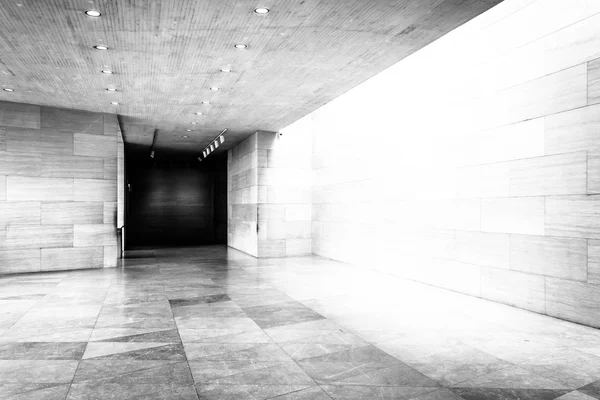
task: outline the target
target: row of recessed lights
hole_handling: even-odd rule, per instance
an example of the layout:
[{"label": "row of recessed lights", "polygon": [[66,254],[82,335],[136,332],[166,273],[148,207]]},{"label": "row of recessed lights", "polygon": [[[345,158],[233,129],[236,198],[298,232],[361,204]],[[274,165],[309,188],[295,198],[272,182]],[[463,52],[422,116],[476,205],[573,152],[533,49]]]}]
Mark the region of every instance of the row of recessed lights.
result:
[{"label": "row of recessed lights", "polygon": [[[88,16],[93,18],[97,18],[101,17],[102,13],[96,10],[88,10],[83,13]],[[265,15],[269,13],[270,9],[263,7],[258,7],[254,9],[255,13],[259,15]],[[100,51],[105,51],[109,49],[109,47],[105,45],[94,45],[93,48]],[[244,44],[236,44],[233,46],[237,49],[244,49],[248,48],[248,45]],[[112,75],[114,71],[110,70],[102,70],[101,73],[107,75]],[[231,68],[221,68],[220,72],[227,73],[232,72]],[[110,87],[105,90],[112,92],[116,92],[118,89]],[[14,92],[14,89],[10,88],[4,88],[3,90],[7,92]],[[219,91],[219,87],[214,86],[209,89],[215,91]],[[115,101],[111,101],[111,105],[119,105],[119,103]],[[204,101],[201,103],[207,105],[211,103],[207,101]],[[202,115],[202,112],[196,112],[195,115]],[[197,122],[191,122],[191,124],[197,124]],[[191,132],[192,130],[189,129],[185,131]]]},{"label": "row of recessed lights", "polygon": [[[269,13],[270,9],[263,7],[254,8],[254,12],[259,15],[265,15]],[[237,49],[247,49],[249,45],[245,44],[238,43],[233,45]],[[232,68],[224,67],[219,70],[224,73],[228,73],[232,72]],[[219,87],[214,86],[209,88],[212,91],[220,91]],[[203,101],[202,104],[207,105],[211,103],[208,101]],[[195,115],[199,116],[203,114],[202,112],[196,112]],[[196,126],[197,122],[196,121],[192,121],[191,124]],[[186,129],[186,132],[192,132],[192,129]],[[183,138],[187,138],[187,135],[184,135]],[[202,154],[206,157],[206,155]]]},{"label": "row of recessed lights", "polygon": [[[96,10],[88,10],[83,13],[88,16],[94,18],[99,18],[102,14],[102,13]],[[94,45],[93,48],[100,51],[104,51],[110,49],[107,47],[109,46],[97,44],[99,45]],[[111,70],[105,69],[107,70],[101,70],[101,73],[107,75],[112,75],[114,72]],[[109,87],[105,90],[111,92],[115,92],[118,90],[117,89],[113,87]],[[116,101],[111,101],[110,104],[115,106],[120,105],[120,103]]]}]

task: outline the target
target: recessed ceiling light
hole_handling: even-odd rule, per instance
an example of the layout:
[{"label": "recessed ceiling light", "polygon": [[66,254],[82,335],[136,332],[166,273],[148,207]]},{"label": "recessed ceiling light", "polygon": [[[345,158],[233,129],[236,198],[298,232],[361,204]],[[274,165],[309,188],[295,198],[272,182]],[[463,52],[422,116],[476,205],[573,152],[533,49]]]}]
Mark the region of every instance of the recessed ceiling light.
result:
[{"label": "recessed ceiling light", "polygon": [[191,122],[192,125],[196,125],[198,123],[194,121],[195,122]]},{"label": "recessed ceiling light", "polygon": [[112,91],[113,92],[118,90],[115,88],[108,88],[105,90],[110,91]]},{"label": "recessed ceiling light", "polygon": [[88,10],[84,12],[87,16],[94,17],[100,17],[102,15],[99,11],[93,10]]},{"label": "recessed ceiling light", "polygon": [[201,103],[206,105],[211,103],[208,101],[201,101],[203,102]]},{"label": "recessed ceiling light", "polygon": [[105,45],[96,45],[92,47],[95,49],[98,50],[108,50],[108,47]]},{"label": "recessed ceiling light", "polygon": [[117,102],[111,102],[111,105],[119,105],[119,103]]},{"label": "recessed ceiling light", "polygon": [[202,115],[202,112],[196,112],[195,115]]},{"label": "recessed ceiling light", "polygon": [[194,131],[191,129],[186,129],[187,133],[188,132]]},{"label": "recessed ceiling light", "polygon": [[10,88],[4,88],[3,90],[7,92],[14,92],[14,89]]},{"label": "recessed ceiling light", "polygon": [[223,68],[219,71],[226,73],[228,73],[232,71],[230,68]]},{"label": "recessed ceiling light", "polygon": [[254,11],[256,14],[265,15],[269,13],[271,11],[267,8],[263,7],[258,7],[260,8],[256,8]]},{"label": "recessed ceiling light", "polygon": [[111,75],[109,74],[113,74],[113,71],[109,70],[102,70],[101,72],[104,74]]},{"label": "recessed ceiling light", "polygon": [[188,138],[188,136],[186,135],[181,136],[184,138]]},{"label": "recessed ceiling light", "polygon": [[238,49],[246,49],[248,46],[245,44],[235,44],[234,47]]},{"label": "recessed ceiling light", "polygon": [[219,91],[219,88],[217,87],[210,87],[210,90],[215,91]]}]

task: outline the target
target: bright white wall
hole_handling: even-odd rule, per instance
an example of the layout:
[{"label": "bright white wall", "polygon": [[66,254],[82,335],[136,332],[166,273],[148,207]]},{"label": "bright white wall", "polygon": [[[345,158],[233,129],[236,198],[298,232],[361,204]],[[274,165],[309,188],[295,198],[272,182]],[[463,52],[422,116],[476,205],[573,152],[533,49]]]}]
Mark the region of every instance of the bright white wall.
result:
[{"label": "bright white wall", "polygon": [[312,253],[335,259],[361,264],[431,284],[595,326],[600,326],[600,195],[600,78],[600,2],[596,0],[507,0],[487,12],[283,130],[284,136],[313,136]]}]

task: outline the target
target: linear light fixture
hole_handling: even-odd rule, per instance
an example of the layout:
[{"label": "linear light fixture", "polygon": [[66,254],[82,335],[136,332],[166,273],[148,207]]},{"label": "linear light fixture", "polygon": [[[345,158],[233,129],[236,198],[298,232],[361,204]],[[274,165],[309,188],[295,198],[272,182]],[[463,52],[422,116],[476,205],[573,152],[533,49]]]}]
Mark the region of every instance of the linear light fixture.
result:
[{"label": "linear light fixture", "polygon": [[154,131],[152,144],[151,145],[150,152],[150,156],[153,160],[155,157],[155,149],[154,151],[155,146],[158,136],[158,129],[155,129]]},{"label": "linear light fixture", "polygon": [[220,144],[224,143],[225,140],[223,135],[228,130],[226,129],[222,131],[203,149],[202,154],[205,159],[211,152],[212,152],[217,148],[218,148]]}]

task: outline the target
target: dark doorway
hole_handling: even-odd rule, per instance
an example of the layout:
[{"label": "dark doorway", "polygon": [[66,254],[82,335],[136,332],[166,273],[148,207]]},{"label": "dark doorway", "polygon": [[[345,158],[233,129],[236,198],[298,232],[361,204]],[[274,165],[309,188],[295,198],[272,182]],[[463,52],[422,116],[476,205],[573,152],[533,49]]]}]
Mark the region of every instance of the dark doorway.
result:
[{"label": "dark doorway", "polygon": [[201,163],[194,161],[162,161],[134,159],[127,164],[127,208],[126,239],[127,249],[154,248],[176,246],[190,246],[226,243],[227,184],[226,179],[226,157],[221,156]]}]

